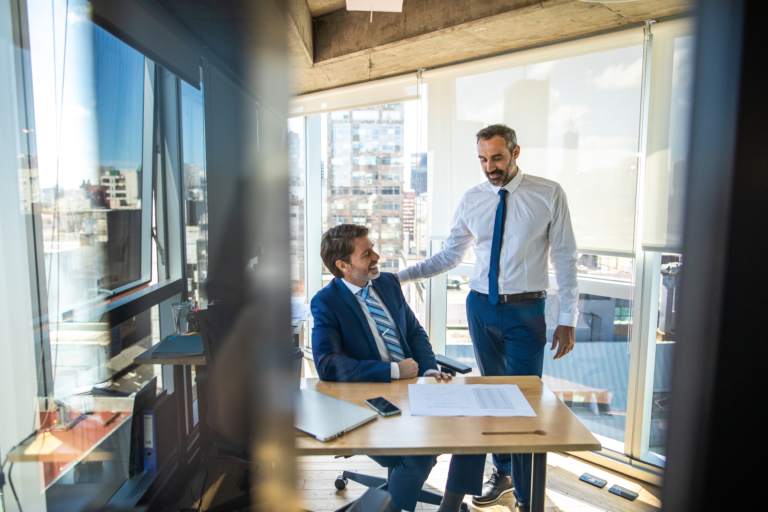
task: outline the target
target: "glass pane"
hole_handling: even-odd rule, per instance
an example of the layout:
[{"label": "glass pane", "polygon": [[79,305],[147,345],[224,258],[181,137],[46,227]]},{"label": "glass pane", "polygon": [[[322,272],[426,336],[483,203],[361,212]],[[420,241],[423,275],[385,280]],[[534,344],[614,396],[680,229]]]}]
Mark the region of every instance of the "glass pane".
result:
[{"label": "glass pane", "polygon": [[490,62],[486,67],[445,73],[427,79],[430,92],[428,149],[441,176],[433,185],[432,193],[441,200],[433,206],[432,236],[448,236],[454,212],[464,192],[486,180],[477,162],[475,133],[487,125],[505,123],[516,131],[521,152],[517,163],[524,173],[553,180],[561,184],[567,195],[577,243],[587,252],[595,251],[632,253],[634,246],[634,222],[638,156],[637,152],[641,99],[642,44],[553,60],[506,67]]},{"label": "glass pane", "polygon": [[290,182],[289,186],[290,202],[290,248],[292,291],[292,297],[306,297],[306,279],[305,264],[306,252],[305,243],[306,239],[305,226],[306,182],[306,162],[304,117],[288,119],[288,146]]},{"label": "glass pane", "polygon": [[[555,352],[549,350],[559,314],[559,301],[555,290],[548,290],[546,305],[547,339],[544,358],[543,381],[580,419],[598,438],[604,447],[619,452],[623,452],[628,390],[629,364],[628,336],[631,317],[630,300],[581,293],[578,306],[580,314],[576,330],[576,344],[573,352],[556,361],[552,360]],[[447,312],[446,355],[472,367],[472,375],[480,375],[468,327],[466,312],[466,299],[470,290],[464,277],[448,275],[447,289]]]},{"label": "glass pane", "polygon": [[142,278],[142,246],[145,242],[142,227],[142,207],[149,207],[150,202],[142,197],[142,184],[147,177],[142,168],[143,106],[144,98],[144,57],[100,28],[88,22],[69,24],[66,62],[63,58],[63,6],[56,16],[57,40],[52,40],[50,4],[33,2],[31,7],[40,17],[30,17],[31,60],[32,65],[42,210],[42,229],[49,314],[52,321],[86,321],[93,307],[112,295],[138,283]]},{"label": "glass pane", "polygon": [[671,389],[672,370],[677,334],[677,304],[681,280],[682,256],[664,254],[662,260],[657,334],[655,348],[655,359],[649,449],[658,455],[666,456],[666,446],[668,411],[668,406]]},{"label": "glass pane", "polygon": [[[580,253],[578,256],[577,267],[578,274],[593,277],[607,278],[612,280],[631,281],[632,277],[632,258],[619,257]],[[553,268],[550,260],[550,270],[553,270]]]},{"label": "glass pane", "polygon": [[207,208],[207,186],[205,148],[205,122],[204,117],[203,90],[197,90],[182,80],[181,85],[183,153],[184,160],[183,171],[185,200],[187,277],[189,298],[197,302],[199,307],[205,307],[207,302],[202,286],[207,277],[208,235]]},{"label": "glass pane", "polygon": [[576,329],[576,343],[573,351],[561,359],[553,360],[554,351],[548,350],[558,321],[559,301],[555,290],[549,290],[546,307],[547,335],[547,344],[544,361],[543,381],[579,418],[601,442],[604,448],[623,453],[625,436],[629,373],[629,333],[632,309],[630,300],[596,295],[580,294],[578,306],[580,313]]},{"label": "glass pane", "polygon": [[149,225],[143,226],[143,208],[151,208],[151,199],[141,194],[152,173],[143,170],[144,101],[145,57],[88,20],[89,3],[83,0],[68,3],[29,1],[30,39],[39,176],[44,266],[37,277],[44,287],[51,349],[52,385],[56,399],[89,392],[94,387],[122,393],[134,393],[153,369],[128,370],[134,358],[152,344],[152,313],[148,310],[119,325],[111,325],[107,317],[94,313],[106,302],[148,280],[151,269],[142,268],[142,254],[149,250]]},{"label": "glass pane", "polygon": [[447,278],[446,344],[446,356],[473,367],[469,376],[481,376],[476,360],[467,322],[466,303],[467,296],[470,291],[466,277],[450,275]]},{"label": "glass pane", "polygon": [[[428,250],[427,215],[428,209],[428,155],[419,151],[420,138],[424,139],[426,132],[425,123],[418,123],[419,116],[417,100],[325,114],[321,119],[323,171],[323,231],[345,222],[368,226],[369,236],[381,257],[379,266],[382,272],[396,272],[426,258]],[[424,284],[410,284],[403,287],[403,292],[420,322],[424,324],[426,317]],[[333,275],[323,268],[323,286],[330,282]]]}]

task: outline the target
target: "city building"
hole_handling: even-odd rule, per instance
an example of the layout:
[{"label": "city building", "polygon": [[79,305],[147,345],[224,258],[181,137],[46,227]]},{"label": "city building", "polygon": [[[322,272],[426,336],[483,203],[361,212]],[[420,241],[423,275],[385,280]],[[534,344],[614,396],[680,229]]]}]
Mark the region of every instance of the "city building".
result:
[{"label": "city building", "polygon": [[396,103],[328,114],[327,137],[328,170],[326,182],[327,199],[326,204],[329,227],[345,223],[354,223],[369,227],[369,238],[378,248],[382,258],[381,269],[387,271],[396,271],[400,269],[399,255],[403,249],[404,237],[404,153],[404,104]]}]

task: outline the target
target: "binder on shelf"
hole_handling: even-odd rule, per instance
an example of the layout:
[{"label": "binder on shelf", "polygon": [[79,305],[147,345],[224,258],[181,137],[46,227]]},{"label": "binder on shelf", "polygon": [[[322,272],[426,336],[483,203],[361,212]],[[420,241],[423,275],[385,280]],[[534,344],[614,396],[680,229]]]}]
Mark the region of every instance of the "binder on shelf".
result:
[{"label": "binder on shelf", "polygon": [[143,451],[144,471],[158,471],[156,425],[155,410],[143,410]]}]

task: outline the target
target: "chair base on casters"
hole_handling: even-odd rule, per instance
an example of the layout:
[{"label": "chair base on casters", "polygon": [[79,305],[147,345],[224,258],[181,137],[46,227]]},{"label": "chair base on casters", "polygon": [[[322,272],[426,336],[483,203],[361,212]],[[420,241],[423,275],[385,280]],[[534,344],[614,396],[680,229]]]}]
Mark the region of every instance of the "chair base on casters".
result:
[{"label": "chair base on casters", "polygon": [[[336,478],[335,485],[338,490],[342,490],[346,488],[348,481],[351,480],[370,488],[377,488],[386,491],[388,488],[388,480],[391,475],[392,470],[388,467],[388,478],[384,478],[366,475],[354,472],[345,471]],[[443,497],[442,495],[428,490],[422,489],[417,502],[439,506]],[[335,512],[343,512],[349,509],[355,502],[351,502]],[[461,512],[470,512],[466,503],[461,504]]]}]

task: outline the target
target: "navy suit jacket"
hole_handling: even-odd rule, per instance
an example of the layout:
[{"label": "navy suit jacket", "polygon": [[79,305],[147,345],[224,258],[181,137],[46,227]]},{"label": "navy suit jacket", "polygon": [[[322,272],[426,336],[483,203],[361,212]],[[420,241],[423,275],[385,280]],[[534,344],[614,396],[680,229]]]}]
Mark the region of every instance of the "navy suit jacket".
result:
[{"label": "navy suit jacket", "polygon": [[[391,363],[382,360],[368,322],[358,300],[341,279],[334,278],[329,285],[319,291],[311,301],[311,310],[313,317],[312,346],[314,360],[320,380],[346,382],[391,382]],[[406,301],[397,278],[392,273],[383,273],[371,283],[393,320],[406,358],[412,358],[418,363],[420,376],[430,369],[438,370],[429,338]]]}]

